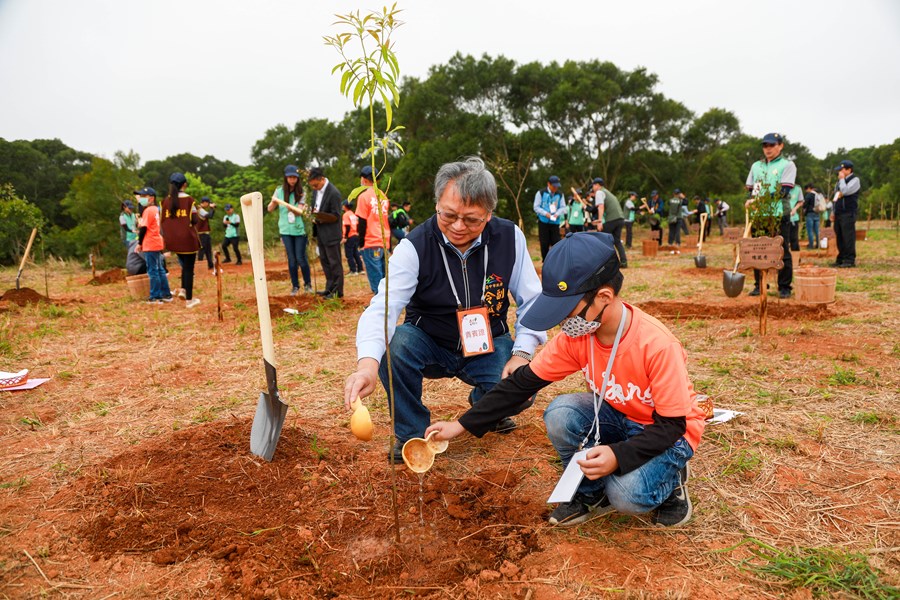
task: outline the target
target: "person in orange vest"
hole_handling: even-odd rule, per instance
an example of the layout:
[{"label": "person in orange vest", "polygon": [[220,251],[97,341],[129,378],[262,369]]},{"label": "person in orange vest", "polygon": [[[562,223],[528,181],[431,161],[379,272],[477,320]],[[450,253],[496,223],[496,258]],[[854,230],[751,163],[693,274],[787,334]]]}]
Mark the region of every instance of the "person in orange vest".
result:
[{"label": "person in orange vest", "polygon": [[352,207],[348,201],[344,199],[342,206],[344,212],[342,216],[343,237],[345,253],[350,271],[350,275],[361,275],[363,272],[363,266],[359,250],[358,218],[353,211]]}]

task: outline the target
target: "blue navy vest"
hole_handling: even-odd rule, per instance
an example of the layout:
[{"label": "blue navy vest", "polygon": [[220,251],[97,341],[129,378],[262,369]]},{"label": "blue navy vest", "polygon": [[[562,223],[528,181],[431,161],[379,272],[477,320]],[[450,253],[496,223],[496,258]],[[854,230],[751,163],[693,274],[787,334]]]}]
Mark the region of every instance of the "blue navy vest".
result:
[{"label": "blue navy vest", "polygon": [[[410,323],[426,332],[439,346],[452,350],[461,350],[457,317],[457,303],[448,279],[441,253],[445,252],[450,272],[464,308],[481,306],[482,286],[487,276],[484,305],[488,308],[492,334],[495,338],[508,332],[507,315],[509,304],[509,285],[516,259],[515,227],[512,222],[495,216],[487,223],[481,237],[481,244],[463,261],[449,243],[445,243],[436,221],[436,216],[432,216],[419,227],[414,228],[406,238],[413,244],[419,259],[419,271],[417,287],[406,308],[406,323]],[[487,275],[484,270],[484,258],[485,246],[488,250]]]},{"label": "blue navy vest", "polygon": [[[856,193],[842,196],[834,204],[834,214],[836,215],[848,213],[850,214],[854,214],[858,212],[858,204],[859,190]],[[852,173],[844,179],[846,185],[848,183],[857,177],[854,173]]]}]

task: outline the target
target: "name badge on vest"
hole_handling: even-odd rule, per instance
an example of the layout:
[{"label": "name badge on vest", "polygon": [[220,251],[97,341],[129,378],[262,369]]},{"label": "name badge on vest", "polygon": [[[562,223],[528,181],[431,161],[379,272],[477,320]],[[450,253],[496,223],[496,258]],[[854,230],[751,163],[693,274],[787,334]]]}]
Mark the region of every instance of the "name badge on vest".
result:
[{"label": "name badge on vest", "polygon": [[492,353],[494,348],[487,308],[483,306],[466,309],[457,310],[457,316],[463,356],[468,357]]}]

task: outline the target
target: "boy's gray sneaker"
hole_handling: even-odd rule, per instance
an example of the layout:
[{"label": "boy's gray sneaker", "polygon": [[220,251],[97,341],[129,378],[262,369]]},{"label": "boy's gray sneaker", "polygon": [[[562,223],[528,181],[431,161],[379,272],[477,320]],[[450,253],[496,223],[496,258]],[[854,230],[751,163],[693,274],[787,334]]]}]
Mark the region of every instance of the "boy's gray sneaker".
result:
[{"label": "boy's gray sneaker", "polygon": [[692,505],[687,488],[687,484],[690,474],[689,464],[686,464],[684,468],[679,471],[679,483],[670,495],[657,509],[653,519],[654,524],[660,527],[673,527],[685,524],[692,518]]},{"label": "boy's gray sneaker", "polygon": [[571,501],[566,503],[560,503],[552,512],[548,520],[551,525],[567,527],[583,523],[596,517],[604,515],[614,510],[604,492],[597,496],[587,496],[577,492]]}]

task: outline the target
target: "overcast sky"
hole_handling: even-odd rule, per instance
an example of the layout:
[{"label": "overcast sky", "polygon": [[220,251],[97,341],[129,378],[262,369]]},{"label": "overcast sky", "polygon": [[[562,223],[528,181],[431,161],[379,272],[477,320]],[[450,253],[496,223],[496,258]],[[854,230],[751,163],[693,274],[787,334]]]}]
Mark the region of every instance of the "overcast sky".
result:
[{"label": "overcast sky", "polygon": [[[248,164],[251,146],[272,126],[317,117],[339,119],[352,105],[338,93],[339,79],[330,72],[339,57],[321,38],[335,32],[333,13],[381,8],[382,3],[317,0],[0,0],[0,137],[7,139],[57,138],[77,149],[108,156],[117,150],[136,150],[144,162],[187,151]],[[394,35],[402,74],[423,78],[430,66],[444,62],[454,53],[504,55],[518,62],[606,59],[627,70],[643,66],[659,76],[659,90],[699,114],[711,107],[724,107],[739,116],[743,130],[754,135],[777,130],[805,144],[820,158],[834,149],[886,144],[900,135],[900,0],[681,0],[581,1],[401,0],[404,24]]]}]

